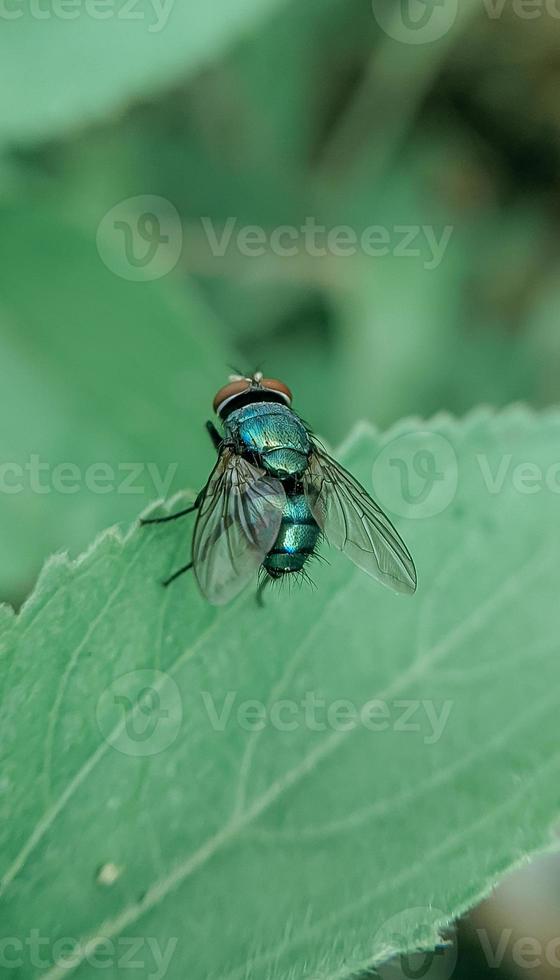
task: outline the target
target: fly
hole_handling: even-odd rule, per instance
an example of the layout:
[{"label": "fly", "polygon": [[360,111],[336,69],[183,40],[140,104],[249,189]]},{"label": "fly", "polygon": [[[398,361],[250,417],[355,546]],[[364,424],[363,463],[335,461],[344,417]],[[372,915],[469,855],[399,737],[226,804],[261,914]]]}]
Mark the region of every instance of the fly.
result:
[{"label": "fly", "polygon": [[315,555],[323,536],[366,573],[395,592],[413,594],[418,581],[412,557],[393,525],[358,481],[324,451],[292,408],[292,393],[284,383],[255,374],[250,377],[235,375],[216,395],[212,406],[222,425],[222,435],[210,421],[206,425],[219,457],[207,483],[192,506],[167,517],[144,520],[142,524],[160,524],[197,512],[191,560],[164,582],[166,586],[192,568],[202,594],[213,604],[222,605],[236,597],[260,568],[265,573],[258,594],[269,581],[304,573],[305,565]]}]

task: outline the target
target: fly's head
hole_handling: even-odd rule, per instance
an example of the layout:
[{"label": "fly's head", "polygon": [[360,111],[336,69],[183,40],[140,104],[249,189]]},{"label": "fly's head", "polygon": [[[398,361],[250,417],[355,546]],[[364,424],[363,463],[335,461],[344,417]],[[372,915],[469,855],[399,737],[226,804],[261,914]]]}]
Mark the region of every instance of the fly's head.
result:
[{"label": "fly's head", "polygon": [[256,372],[250,376],[235,374],[230,375],[228,383],[217,392],[213,402],[213,410],[223,421],[232,410],[252,401],[272,400],[282,402],[291,408],[292,394],[289,388],[282,382],[276,379],[264,378],[262,372]]}]

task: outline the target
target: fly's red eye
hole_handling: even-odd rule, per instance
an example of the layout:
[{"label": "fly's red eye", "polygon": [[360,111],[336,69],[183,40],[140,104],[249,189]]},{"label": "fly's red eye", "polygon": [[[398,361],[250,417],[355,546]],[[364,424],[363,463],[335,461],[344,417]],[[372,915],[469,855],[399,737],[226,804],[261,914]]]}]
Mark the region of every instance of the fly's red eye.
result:
[{"label": "fly's red eye", "polygon": [[220,415],[227,403],[237,396],[253,390],[255,394],[255,400],[259,399],[257,392],[261,392],[261,401],[263,392],[270,391],[279,395],[290,406],[292,401],[292,394],[289,388],[282,382],[276,379],[264,378],[258,373],[249,378],[235,378],[219,390],[214,399],[213,406],[215,412]]},{"label": "fly's red eye", "polygon": [[261,382],[262,386],[266,389],[279,392],[281,394],[285,397],[289,404],[291,404],[293,398],[291,390],[282,382],[276,379],[263,378]]},{"label": "fly's red eye", "polygon": [[213,410],[217,413],[220,405],[227,400],[234,396],[242,393],[250,389],[251,385],[249,380],[243,378],[229,383],[218,391],[213,401]]}]

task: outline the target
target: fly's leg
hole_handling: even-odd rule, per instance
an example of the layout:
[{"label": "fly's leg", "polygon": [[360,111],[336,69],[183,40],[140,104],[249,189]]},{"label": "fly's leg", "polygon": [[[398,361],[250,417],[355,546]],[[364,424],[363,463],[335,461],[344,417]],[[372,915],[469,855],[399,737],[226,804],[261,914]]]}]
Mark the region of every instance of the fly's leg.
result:
[{"label": "fly's leg", "polygon": [[206,421],[206,427],[215,449],[219,452],[223,441],[218,431],[214,425],[211,421]]},{"label": "fly's leg", "polygon": [[195,511],[198,509],[201,503],[204,491],[201,491],[198,495],[193,505],[176,513],[168,516],[156,518],[140,519],[140,523],[142,526],[156,524],[161,524],[174,521]]},{"label": "fly's leg", "polygon": [[161,524],[176,520],[193,512],[197,509],[196,505],[192,505],[192,506],[176,513],[172,515],[158,518],[146,519],[141,519],[140,523],[142,526],[155,524]]},{"label": "fly's leg", "polygon": [[[162,518],[144,519],[140,521],[141,525],[161,524],[178,519],[199,509],[203,499],[206,487],[199,493],[193,505],[183,510],[171,515]],[[162,583],[164,587],[168,586],[178,578],[193,567],[193,562],[191,561],[174,573]]]},{"label": "fly's leg", "polygon": [[193,567],[193,562],[191,561],[171,575],[169,578],[163,581],[163,586],[167,587],[173,582]]},{"label": "fly's leg", "polygon": [[259,583],[255,597],[257,604],[260,608],[264,608],[265,603],[264,602],[263,595],[264,591],[271,582],[272,581],[268,576],[261,579]]}]

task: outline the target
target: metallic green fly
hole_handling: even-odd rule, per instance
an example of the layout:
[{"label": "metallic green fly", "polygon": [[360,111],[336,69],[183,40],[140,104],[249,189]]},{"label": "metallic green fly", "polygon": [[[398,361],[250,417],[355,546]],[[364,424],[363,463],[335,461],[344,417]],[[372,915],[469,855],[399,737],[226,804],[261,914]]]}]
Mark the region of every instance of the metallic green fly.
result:
[{"label": "metallic green fly", "polygon": [[192,567],[202,593],[212,604],[223,605],[235,597],[260,568],[264,572],[258,595],[268,582],[304,573],[306,564],[316,554],[321,537],[343,552],[360,568],[395,592],[413,594],[418,582],[412,557],[392,524],[363,487],[342,467],[323,450],[291,407],[293,394],[285,384],[257,373],[248,378],[234,374],[214,398],[213,408],[221,422],[223,435],[208,421],[207,427],[219,457],[208,481],[192,506],[168,517],[145,520],[144,524],[164,523],[197,511],[191,561],[165,581],[166,586]]}]

